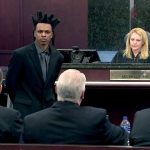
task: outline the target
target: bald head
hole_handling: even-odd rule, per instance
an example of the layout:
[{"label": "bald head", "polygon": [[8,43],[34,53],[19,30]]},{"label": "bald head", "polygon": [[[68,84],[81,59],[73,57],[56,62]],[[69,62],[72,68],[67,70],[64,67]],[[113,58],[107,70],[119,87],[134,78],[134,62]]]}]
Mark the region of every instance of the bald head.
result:
[{"label": "bald head", "polygon": [[58,101],[64,101],[64,100],[76,102],[81,101],[81,100],[84,96],[85,86],[86,79],[85,75],[78,70],[74,69],[69,69],[60,74],[59,78],[58,79],[58,83],[57,81],[56,87],[57,97]]}]

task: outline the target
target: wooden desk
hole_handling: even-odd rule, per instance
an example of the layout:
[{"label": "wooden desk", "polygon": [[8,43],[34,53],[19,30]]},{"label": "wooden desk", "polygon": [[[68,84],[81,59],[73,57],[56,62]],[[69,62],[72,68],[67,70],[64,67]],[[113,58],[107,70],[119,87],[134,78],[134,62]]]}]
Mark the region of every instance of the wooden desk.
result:
[{"label": "wooden desk", "polygon": [[[140,70],[138,71],[145,70],[150,70],[150,64],[113,64],[109,63],[101,64],[103,63],[93,64],[71,64],[68,63],[64,64],[63,63],[62,70],[63,71],[67,69],[77,69],[84,73],[86,75],[87,81],[94,81],[98,82],[103,81],[109,81],[113,82],[110,79],[110,71],[113,70]],[[148,82],[148,80],[145,81]],[[131,81],[130,79],[129,81]],[[138,80],[137,82],[139,82]]]},{"label": "wooden desk", "polygon": [[[78,69],[84,73],[85,73],[86,77],[87,77],[85,97],[81,105],[90,105],[90,106],[106,108],[110,117],[111,121],[117,124],[120,124],[123,115],[129,115],[129,119],[132,123],[133,119],[134,113],[138,110],[145,108],[150,107],[150,100],[146,99],[150,96],[150,81],[111,81],[110,78],[110,69],[129,69],[150,70],[150,64],[98,64],[63,64],[62,69],[62,71],[73,68]],[[5,74],[7,71],[7,67],[3,67]],[[142,96],[143,98],[141,99],[138,97]]]},{"label": "wooden desk", "polygon": [[[126,70],[135,70],[133,69],[140,70],[150,70],[150,64],[112,64],[108,63],[110,64],[64,64],[63,67],[62,71],[66,69],[72,68],[78,69],[85,74],[87,78],[86,87],[85,98],[82,103],[82,105],[90,105],[90,106],[106,108],[108,111],[109,116],[111,121],[117,124],[120,124],[123,115],[128,115],[131,122],[132,123],[134,115],[134,113],[138,110],[145,108],[150,107],[150,101],[145,97],[150,97],[150,82],[149,80],[143,81],[133,81],[129,80],[125,81],[111,81],[110,78],[110,69],[117,70],[121,69]],[[141,99],[138,97],[140,96],[144,97]]]}]

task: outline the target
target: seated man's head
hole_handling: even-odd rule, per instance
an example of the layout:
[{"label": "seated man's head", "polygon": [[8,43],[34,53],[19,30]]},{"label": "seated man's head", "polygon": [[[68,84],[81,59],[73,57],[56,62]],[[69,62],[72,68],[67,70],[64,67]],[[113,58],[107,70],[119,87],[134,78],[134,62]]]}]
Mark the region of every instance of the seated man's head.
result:
[{"label": "seated man's head", "polygon": [[2,70],[0,68],[0,94],[2,90],[2,86],[3,74]]},{"label": "seated man's head", "polygon": [[60,74],[60,75],[56,84],[56,89],[57,97],[58,101],[71,101],[75,103],[78,103],[80,105],[81,102],[84,97],[85,87],[86,78],[85,75],[78,70],[74,69],[69,69],[67,70]]}]

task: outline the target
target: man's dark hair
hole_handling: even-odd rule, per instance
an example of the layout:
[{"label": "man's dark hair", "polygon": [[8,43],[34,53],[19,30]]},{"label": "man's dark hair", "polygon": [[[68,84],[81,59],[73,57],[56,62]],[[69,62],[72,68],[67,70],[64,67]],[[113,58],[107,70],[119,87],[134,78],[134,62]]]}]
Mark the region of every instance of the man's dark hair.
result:
[{"label": "man's dark hair", "polygon": [[36,14],[36,16],[32,16],[33,26],[34,24],[34,31],[36,26],[38,23],[46,23],[51,25],[52,26],[53,36],[52,41],[52,45],[54,45],[54,39],[55,37],[54,30],[58,23],[59,25],[60,21],[60,20],[56,18],[55,19],[53,14],[52,14],[48,16],[47,14],[42,12],[43,11],[38,11]]}]

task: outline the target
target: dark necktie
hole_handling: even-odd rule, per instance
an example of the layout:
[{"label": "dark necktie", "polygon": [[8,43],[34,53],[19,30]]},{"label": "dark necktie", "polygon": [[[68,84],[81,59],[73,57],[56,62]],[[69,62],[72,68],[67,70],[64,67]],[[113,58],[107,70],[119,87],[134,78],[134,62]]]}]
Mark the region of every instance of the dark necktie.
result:
[{"label": "dark necktie", "polygon": [[42,52],[41,55],[41,63],[43,75],[44,81],[46,81],[48,69],[48,53],[46,52]]}]

